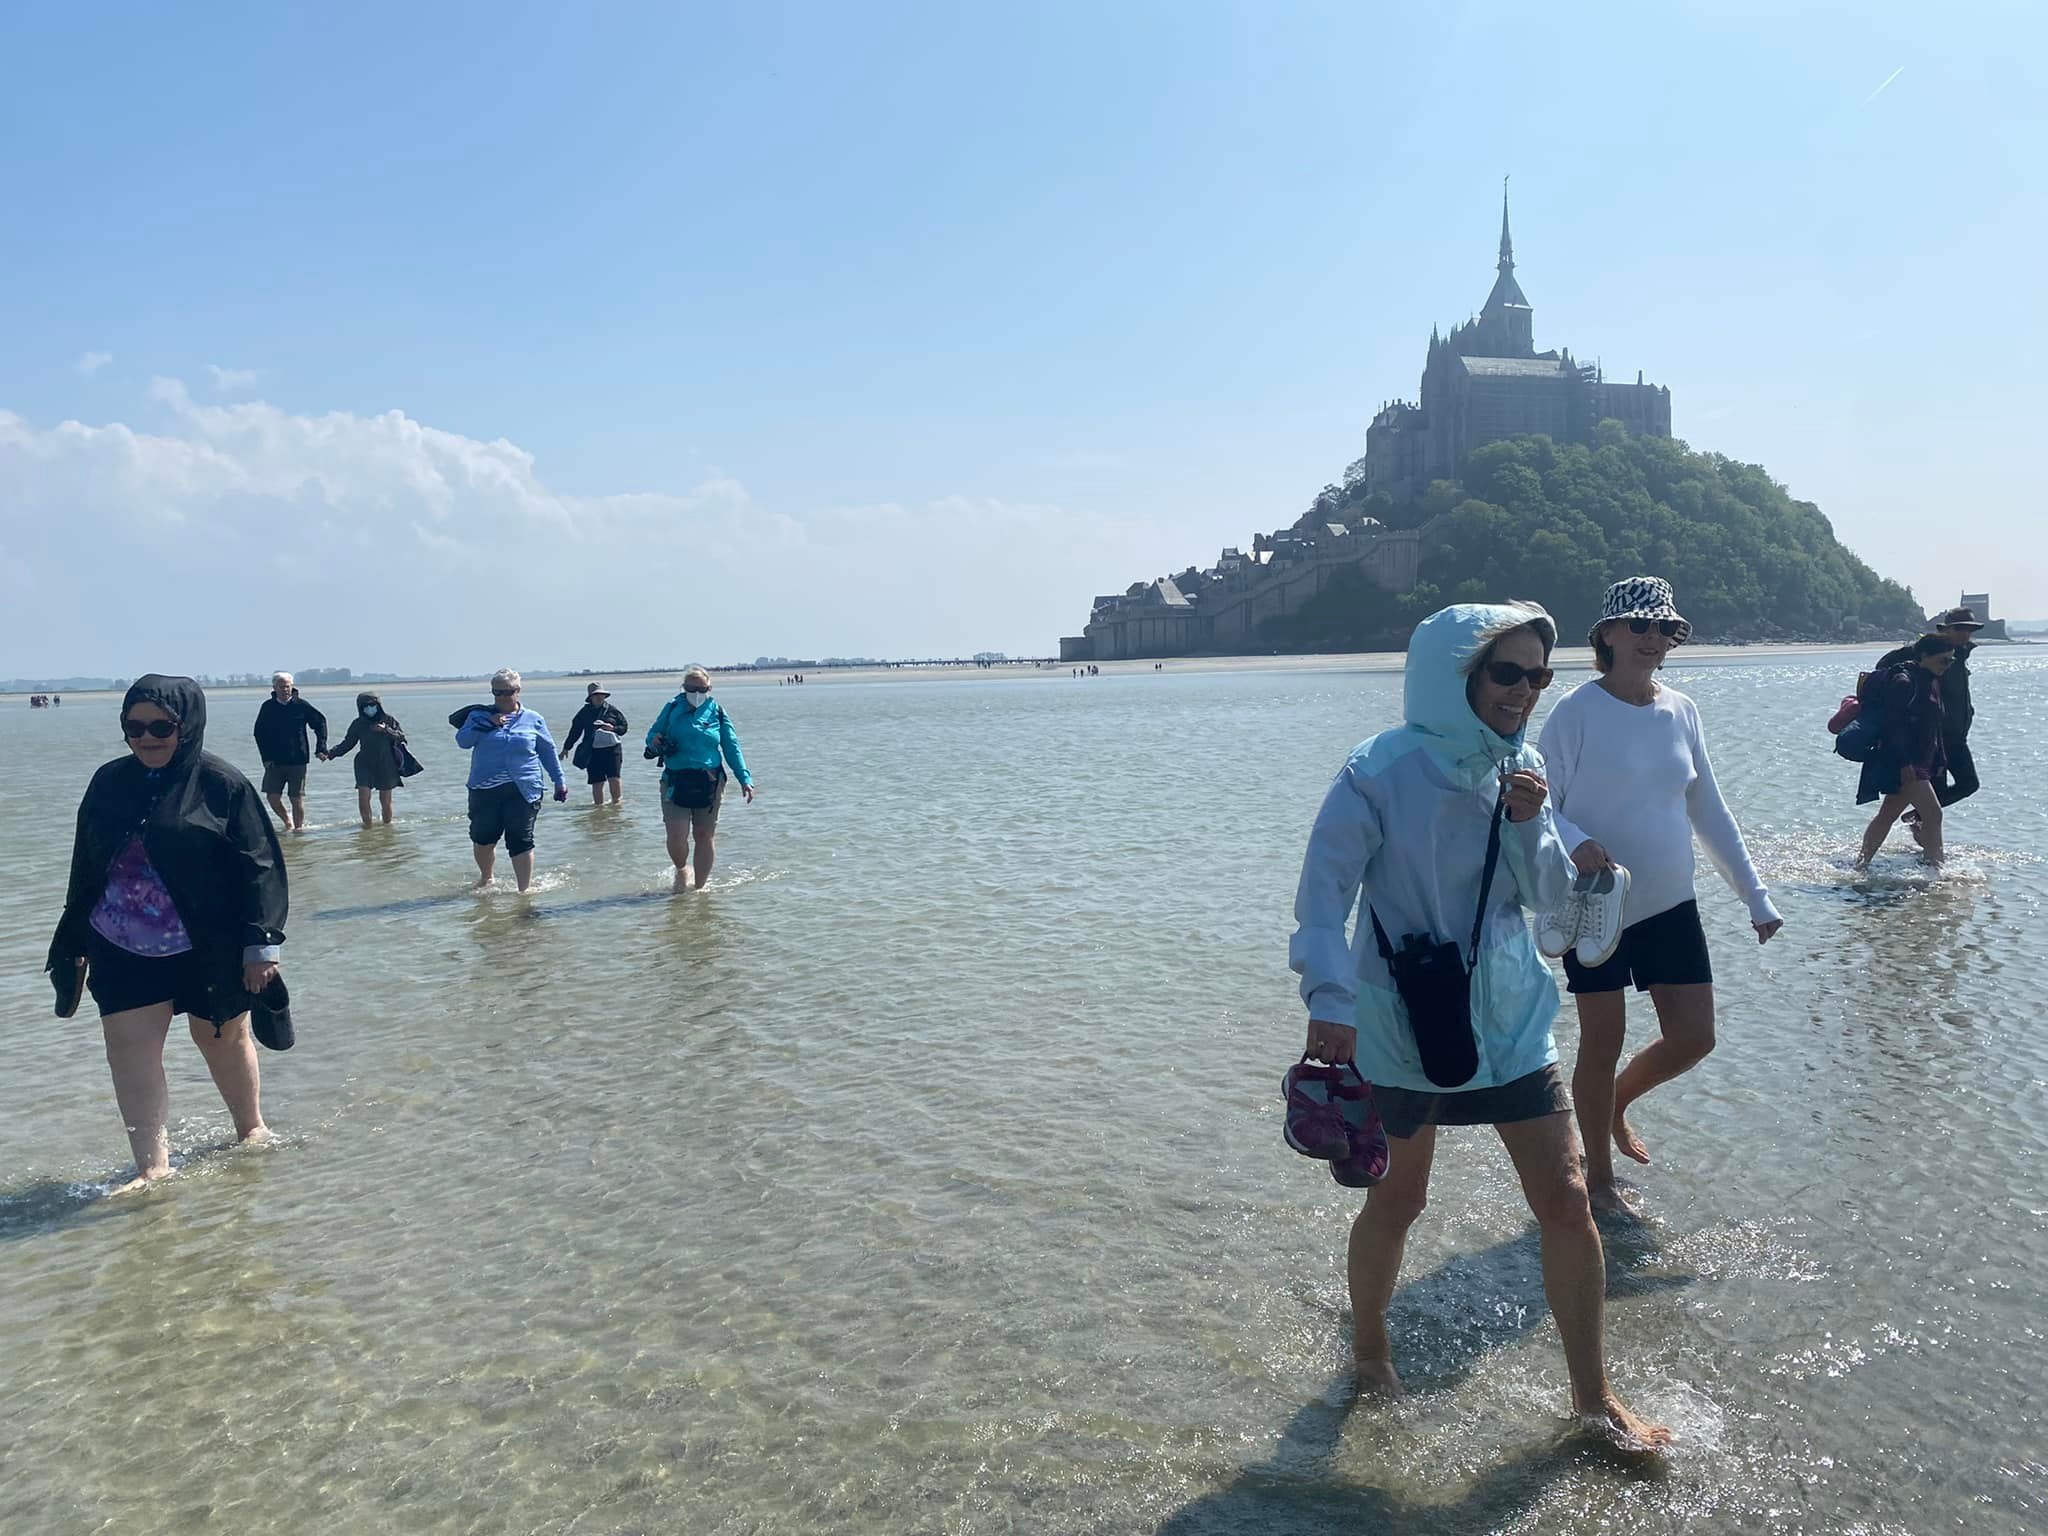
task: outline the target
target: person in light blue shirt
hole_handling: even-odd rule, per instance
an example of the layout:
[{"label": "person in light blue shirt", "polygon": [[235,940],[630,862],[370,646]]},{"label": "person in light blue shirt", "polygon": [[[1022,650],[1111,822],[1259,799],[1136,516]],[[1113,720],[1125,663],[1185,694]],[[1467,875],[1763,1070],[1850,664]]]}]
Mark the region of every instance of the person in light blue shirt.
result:
[{"label": "person in light blue shirt", "polygon": [[[674,890],[690,890],[692,871],[699,889],[707,882],[715,859],[714,837],[729,765],[747,803],[754,801],[754,784],[729,717],[711,696],[712,680],[703,666],[692,666],[684,674],[684,691],[662,709],[647,733],[645,756],[663,761],[662,804],[668,851],[675,868]],[[691,846],[692,833],[696,843],[693,860]]]},{"label": "person in light blue shirt", "polygon": [[1389,1167],[1352,1226],[1347,1260],[1360,1388],[1399,1394],[1386,1322],[1408,1230],[1425,1206],[1438,1125],[1492,1125],[1510,1155],[1539,1228],[1545,1290],[1564,1346],[1574,1409],[1622,1447],[1645,1452],[1669,1442],[1669,1431],[1632,1415],[1608,1383],[1604,1358],[1604,1263],[1552,1030],[1558,991],[1532,940],[1524,911],[1552,908],[1570,888],[1575,871],[1556,829],[1540,755],[1523,737],[1537,694],[1549,684],[1556,625],[1536,604],[1459,604],[1427,617],[1412,634],[1405,667],[1404,724],[1368,739],[1353,752],[1329,789],[1311,832],[1298,888],[1290,956],[1309,1015],[1306,1055],[1334,1064],[1355,1061],[1388,1136]]},{"label": "person in light blue shirt", "polygon": [[491,677],[492,706],[458,711],[457,745],[472,754],[468,779],[470,834],[481,889],[493,884],[496,845],[502,837],[513,864],[519,891],[525,892],[531,884],[535,827],[546,779],[552,779],[557,802],[568,797],[557,748],[543,716],[521,705],[523,682],[518,672],[503,668]]}]

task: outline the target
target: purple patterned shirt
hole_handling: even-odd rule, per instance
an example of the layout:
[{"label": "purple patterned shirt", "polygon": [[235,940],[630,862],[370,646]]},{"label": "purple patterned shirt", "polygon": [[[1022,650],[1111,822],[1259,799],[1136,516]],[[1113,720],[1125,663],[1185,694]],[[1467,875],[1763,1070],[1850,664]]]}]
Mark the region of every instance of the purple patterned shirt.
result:
[{"label": "purple patterned shirt", "polygon": [[93,929],[113,945],[136,956],[159,958],[189,953],[195,947],[161,878],[150,861],[140,837],[133,837],[109,867],[105,891],[89,918]]}]

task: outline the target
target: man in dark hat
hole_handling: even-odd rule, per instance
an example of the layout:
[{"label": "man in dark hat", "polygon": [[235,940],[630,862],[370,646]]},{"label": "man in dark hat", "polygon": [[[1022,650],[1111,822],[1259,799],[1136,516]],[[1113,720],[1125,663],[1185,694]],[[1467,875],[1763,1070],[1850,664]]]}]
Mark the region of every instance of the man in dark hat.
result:
[{"label": "man in dark hat", "polygon": [[[1933,618],[1928,630],[1953,644],[1957,657],[1940,682],[1947,775],[1937,789],[1937,800],[1944,808],[1977,792],[1980,784],[1966,739],[1974,719],[1967,659],[1974,646],[1974,633],[1984,626],[1970,607],[1955,607]],[[1886,653],[1876,665],[1880,671],[1914,660],[1914,646],[1910,644]]]}]

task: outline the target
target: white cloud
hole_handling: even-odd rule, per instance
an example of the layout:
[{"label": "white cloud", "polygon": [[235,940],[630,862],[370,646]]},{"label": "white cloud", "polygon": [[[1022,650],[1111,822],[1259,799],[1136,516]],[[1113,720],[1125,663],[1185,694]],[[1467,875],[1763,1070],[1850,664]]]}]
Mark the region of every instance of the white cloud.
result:
[{"label": "white cloud", "polygon": [[[548,485],[531,453],[504,439],[485,441],[427,426],[402,412],[294,414],[261,400],[202,404],[179,379],[154,380],[150,427],[65,421],[45,428],[0,409],[0,541],[17,578],[9,582],[13,668],[25,673],[262,669],[287,636],[291,653],[367,670],[423,671],[486,667],[512,655],[534,668],[658,664],[691,655],[731,661],[761,654],[959,655],[985,648],[1046,653],[1083,621],[1090,594],[1151,573],[1159,551],[1184,545],[1165,530],[1044,504],[959,497],[787,511],[761,505],[737,479],[712,471],[684,488],[575,495]],[[147,602],[122,597],[142,570],[152,575]]]},{"label": "white cloud", "polygon": [[254,387],[260,378],[260,371],[253,369],[232,369],[209,363],[207,367],[213,379],[215,392],[221,394],[234,394],[246,392]]},{"label": "white cloud", "polygon": [[90,377],[108,364],[113,361],[113,353],[101,351],[86,351],[73,364],[74,370],[82,375]]}]

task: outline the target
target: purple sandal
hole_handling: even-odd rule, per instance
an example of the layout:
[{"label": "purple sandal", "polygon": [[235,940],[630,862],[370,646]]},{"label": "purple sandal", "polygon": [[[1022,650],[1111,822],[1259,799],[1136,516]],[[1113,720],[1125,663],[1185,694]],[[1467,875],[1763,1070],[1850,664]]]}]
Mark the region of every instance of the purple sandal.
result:
[{"label": "purple sandal", "polygon": [[1351,1155],[1351,1131],[1341,1108],[1342,1095],[1354,1091],[1342,1082],[1342,1068],[1312,1063],[1305,1053],[1301,1061],[1288,1069],[1282,1080],[1285,1105],[1284,1138],[1291,1148],[1302,1155],[1325,1161]]},{"label": "purple sandal", "polygon": [[1352,1062],[1350,1068],[1357,1082],[1338,1085],[1334,1091],[1346,1129],[1348,1145],[1346,1154],[1330,1161],[1331,1176],[1341,1185],[1357,1188],[1369,1187],[1383,1181],[1390,1167],[1390,1149],[1383,1123],[1374,1103],[1372,1089]]}]

